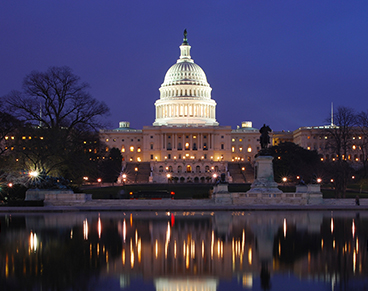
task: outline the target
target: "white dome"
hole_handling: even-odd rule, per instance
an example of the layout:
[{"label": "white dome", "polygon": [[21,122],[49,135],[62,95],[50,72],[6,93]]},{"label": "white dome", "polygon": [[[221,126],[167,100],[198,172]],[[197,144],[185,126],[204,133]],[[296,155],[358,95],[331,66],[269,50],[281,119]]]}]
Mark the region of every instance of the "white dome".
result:
[{"label": "white dome", "polygon": [[194,85],[209,86],[206,76],[204,72],[201,67],[193,62],[186,61],[182,61],[177,63],[170,67],[165,76],[164,81],[162,87],[174,85]]},{"label": "white dome", "polygon": [[199,125],[214,126],[219,125],[215,118],[216,112],[216,102],[210,98],[212,89],[208,83],[205,73],[199,65],[195,64],[190,55],[190,50],[191,46],[188,44],[185,30],[184,35],[184,40],[180,48],[181,53],[177,63],[170,67],[165,76],[164,81],[160,88],[160,99],[155,102],[156,112],[156,118],[153,124],[157,126],[186,125]]}]

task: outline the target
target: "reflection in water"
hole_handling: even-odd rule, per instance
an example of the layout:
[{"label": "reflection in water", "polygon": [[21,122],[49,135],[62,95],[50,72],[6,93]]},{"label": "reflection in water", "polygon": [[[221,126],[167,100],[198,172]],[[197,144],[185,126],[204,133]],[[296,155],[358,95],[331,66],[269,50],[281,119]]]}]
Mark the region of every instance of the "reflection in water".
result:
[{"label": "reflection in water", "polygon": [[109,213],[93,213],[30,215],[9,215],[1,217],[0,254],[0,290],[97,290],[98,282],[105,280],[118,282],[118,289],[134,288],[134,282],[144,280],[152,283],[152,289],[166,291],[175,290],[220,290],[219,288],[236,288],[251,290],[276,290],[283,287],[275,285],[275,278],[291,273],[296,279],[294,283],[295,289],[311,281],[330,290],[357,290],[367,282],[368,271],[367,260],[367,240],[368,212],[359,214],[310,212],[206,212],[156,213],[152,212],[124,213],[113,212]]}]

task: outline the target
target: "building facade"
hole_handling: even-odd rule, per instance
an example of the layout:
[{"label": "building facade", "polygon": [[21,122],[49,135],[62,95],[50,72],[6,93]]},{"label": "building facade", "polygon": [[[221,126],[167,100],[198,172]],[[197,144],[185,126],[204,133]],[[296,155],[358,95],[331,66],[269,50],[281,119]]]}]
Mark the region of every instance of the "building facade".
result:
[{"label": "building facade", "polygon": [[[155,103],[155,120],[151,126],[145,126],[141,129],[134,129],[130,127],[130,122],[120,122],[118,129],[100,131],[100,136],[107,145],[107,150],[114,147],[121,151],[123,158],[123,171],[119,181],[132,182],[152,182],[156,183],[177,182],[213,182],[220,174],[225,173],[229,182],[252,182],[254,178],[253,171],[253,160],[260,148],[259,140],[260,136],[259,130],[252,127],[252,121],[243,121],[240,127],[233,129],[229,126],[220,126],[216,119],[216,102],[211,97],[212,89],[202,68],[191,59],[190,48],[185,31],[183,43],[179,46],[180,55],[176,63],[169,68],[159,89],[160,97]],[[331,151],[327,129],[333,125],[311,127],[302,127],[292,131],[271,132],[271,145],[278,145],[284,142],[293,142],[302,147],[309,150],[315,150],[321,155],[321,159],[333,161],[336,157]],[[345,159],[358,163],[364,158],[360,151],[363,141],[362,137],[357,133],[351,137],[351,146]]]},{"label": "building facade", "polygon": [[[216,178],[222,173],[226,173],[229,181],[234,181],[229,169],[228,162],[234,162],[246,164],[250,167],[254,157],[259,149],[259,130],[252,127],[251,121],[243,122],[241,127],[234,130],[229,126],[220,126],[216,119],[216,103],[211,97],[212,89],[207,81],[206,75],[202,68],[194,62],[190,54],[190,46],[185,32],[183,42],[180,46],[180,56],[176,63],[169,68],[159,89],[160,97],[155,103],[155,112],[156,116],[152,126],[145,126],[141,129],[132,129],[129,122],[120,122],[119,128],[111,130],[100,130],[101,137],[108,147],[120,149],[123,156],[125,172],[129,172],[133,163],[135,172],[141,172],[143,163],[149,163],[149,182],[165,182],[169,180],[184,182],[209,182]],[[244,170],[244,164],[238,172]]]}]

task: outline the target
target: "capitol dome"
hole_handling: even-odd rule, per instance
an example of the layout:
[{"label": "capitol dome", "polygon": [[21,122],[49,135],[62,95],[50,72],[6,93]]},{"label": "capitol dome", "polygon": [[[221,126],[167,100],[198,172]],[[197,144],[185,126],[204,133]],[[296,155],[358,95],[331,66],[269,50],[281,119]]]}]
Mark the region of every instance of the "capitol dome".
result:
[{"label": "capitol dome", "polygon": [[156,112],[156,118],[153,125],[157,126],[168,125],[197,125],[216,126],[218,123],[215,118],[216,102],[210,98],[212,89],[208,83],[205,73],[199,65],[195,64],[190,55],[190,46],[187,41],[187,34],[184,30],[184,39],[180,49],[180,57],[175,64],[170,67],[165,76],[164,81],[159,89],[160,93],[160,99],[155,102]]}]

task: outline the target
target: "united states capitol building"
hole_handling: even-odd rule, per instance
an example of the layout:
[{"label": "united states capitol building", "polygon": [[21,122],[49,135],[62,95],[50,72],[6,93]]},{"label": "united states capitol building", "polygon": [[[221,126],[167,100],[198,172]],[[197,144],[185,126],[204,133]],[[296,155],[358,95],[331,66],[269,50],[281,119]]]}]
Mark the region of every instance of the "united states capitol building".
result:
[{"label": "united states capitol building", "polygon": [[[259,140],[260,134],[258,129],[252,127],[252,121],[243,121],[240,127],[233,129],[229,126],[220,126],[216,119],[216,101],[211,98],[212,89],[203,70],[192,58],[186,32],[185,31],[183,42],[180,46],[180,55],[176,63],[169,68],[159,89],[160,97],[155,103],[155,119],[152,126],[145,126],[141,129],[132,129],[128,121],[119,122],[119,128],[99,131],[101,138],[107,145],[109,149],[114,147],[120,149],[123,157],[123,171],[119,181],[130,183],[143,183],[147,182],[160,183],[172,182],[184,183],[189,182],[202,183],[211,182],[222,173],[226,173],[228,182],[253,182],[253,160],[260,148]],[[323,153],[325,148],[325,138],[320,128],[304,127],[291,132],[281,132],[271,134],[272,144],[277,144],[284,141],[292,141],[307,149],[316,149],[319,153]],[[353,159],[360,159],[356,155]]]}]

